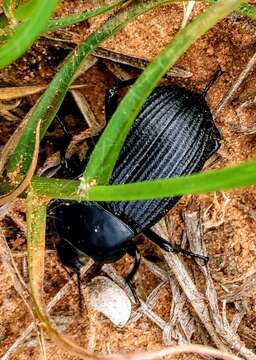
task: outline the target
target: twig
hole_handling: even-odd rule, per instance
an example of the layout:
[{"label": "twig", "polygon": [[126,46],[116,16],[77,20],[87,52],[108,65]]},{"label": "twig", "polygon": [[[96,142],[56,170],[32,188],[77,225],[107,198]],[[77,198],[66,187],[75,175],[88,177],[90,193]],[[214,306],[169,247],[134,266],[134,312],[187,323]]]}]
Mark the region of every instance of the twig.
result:
[{"label": "twig", "polygon": [[240,86],[241,84],[255,65],[256,61],[256,52],[249,61],[244,69],[241,73],[236,81],[231,87],[224,95],[222,99],[217,106],[213,115],[214,118],[216,118],[219,113],[223,108],[230,100],[233,96],[234,94]]},{"label": "twig", "polygon": [[185,6],[184,4],[184,11],[183,18],[181,26],[181,30],[182,29],[186,26],[190,16],[192,12],[196,2],[195,0],[189,0],[188,2],[187,0],[187,5]]}]

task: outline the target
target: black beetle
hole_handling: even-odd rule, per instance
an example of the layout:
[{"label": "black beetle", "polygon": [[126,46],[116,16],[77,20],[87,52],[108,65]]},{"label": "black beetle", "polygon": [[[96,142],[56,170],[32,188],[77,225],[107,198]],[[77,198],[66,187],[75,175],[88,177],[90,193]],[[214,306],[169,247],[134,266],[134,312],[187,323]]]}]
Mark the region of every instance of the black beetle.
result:
[{"label": "black beetle", "polygon": [[[206,162],[219,147],[220,143],[220,135],[214,123],[210,109],[205,98],[211,80],[203,93],[196,93],[177,86],[160,86],[155,89],[145,103],[134,123],[126,140],[112,175],[111,184],[118,184],[185,175],[200,171]],[[134,258],[134,264],[126,279],[129,286],[133,290],[132,279],[138,268],[140,260],[140,254],[133,240],[134,236],[143,232],[149,239],[166,251],[174,251],[196,256],[206,261],[205,257],[193,254],[179,247],[173,248],[169,242],[163,239],[149,228],[153,225],[177,203],[179,197],[156,200],[96,203],[69,201],[55,201],[51,207],[51,211],[54,216],[56,229],[60,237],[60,241],[57,245],[58,254],[63,264],[78,271],[84,265],[86,255],[99,263],[111,263],[119,259],[127,253]],[[134,79],[116,86],[107,93],[106,100],[106,118],[110,118],[117,104],[117,91],[122,87],[130,85]]]}]

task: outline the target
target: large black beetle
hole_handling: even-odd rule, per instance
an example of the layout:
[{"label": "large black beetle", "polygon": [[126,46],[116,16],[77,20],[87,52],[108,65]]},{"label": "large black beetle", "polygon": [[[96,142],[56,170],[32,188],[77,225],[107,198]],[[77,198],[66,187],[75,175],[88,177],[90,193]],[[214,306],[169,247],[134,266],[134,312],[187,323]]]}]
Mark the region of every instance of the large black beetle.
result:
[{"label": "large black beetle", "polygon": [[[126,140],[112,175],[110,184],[121,184],[151,179],[168,178],[176,176],[185,175],[200,171],[206,162],[219,147],[220,143],[220,135],[214,123],[210,109],[205,99],[206,91],[202,93],[193,92],[177,86],[159,86],[152,93],[145,103],[134,123]],[[134,258],[134,265],[127,277],[127,283],[132,288],[132,279],[138,268],[140,259],[140,254],[133,240],[136,234],[143,233],[152,241],[166,251],[172,251],[183,252],[191,255],[190,252],[179,248],[173,249],[169,242],[163,239],[149,228],[153,225],[175,205],[179,198],[175,197],[157,200],[97,203],[68,201],[55,201],[51,211],[54,216],[56,229],[60,237],[60,241],[57,246],[58,253],[63,264],[78,270],[84,265],[86,255],[100,263],[110,263],[117,260],[127,253]],[[128,81],[120,86],[119,85],[110,90],[106,98],[106,115],[109,119],[116,106],[117,101],[116,96],[118,88],[132,84]]]}]

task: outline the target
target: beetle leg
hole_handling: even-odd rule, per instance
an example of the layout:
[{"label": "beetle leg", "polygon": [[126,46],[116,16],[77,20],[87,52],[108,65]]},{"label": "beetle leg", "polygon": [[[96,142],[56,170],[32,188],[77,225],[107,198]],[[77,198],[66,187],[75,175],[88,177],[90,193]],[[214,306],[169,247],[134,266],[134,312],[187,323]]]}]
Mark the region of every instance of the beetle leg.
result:
[{"label": "beetle leg", "polygon": [[67,128],[66,127],[64,122],[60,118],[57,114],[55,117],[55,119],[60,125],[62,129],[64,134],[63,137],[63,141],[61,145],[60,154],[60,164],[65,170],[68,174],[73,175],[73,173],[71,169],[69,168],[66,157],[66,150],[72,138]]},{"label": "beetle leg", "polygon": [[121,81],[116,84],[106,92],[105,99],[105,110],[106,122],[108,122],[112,116],[116,109],[118,105],[118,94],[119,90],[129,86],[133,84],[136,80],[136,78],[132,78],[124,81]]},{"label": "beetle leg", "polygon": [[81,288],[81,277],[80,270],[78,269],[76,270],[77,280],[78,291],[79,299],[79,309],[81,314],[83,313],[84,309],[84,298]]},{"label": "beetle leg", "polygon": [[134,242],[131,241],[129,244],[127,251],[128,255],[132,256],[134,260],[133,266],[126,278],[126,282],[130,289],[134,297],[136,303],[140,303],[139,299],[136,292],[135,286],[133,282],[133,279],[138,270],[140,263],[141,256],[139,251]]},{"label": "beetle leg", "polygon": [[199,259],[203,261],[204,265],[207,265],[209,258],[205,256],[191,252],[182,248],[178,245],[173,246],[166,240],[161,237],[149,228],[145,228],[143,231],[143,235],[144,233],[151,241],[157,245],[163,250],[169,252],[181,253],[194,259]]},{"label": "beetle leg", "polygon": [[63,132],[63,136],[58,140],[59,142],[59,148],[61,148],[48,158],[46,160],[43,165],[39,170],[38,174],[41,176],[43,175],[46,176],[51,177],[56,174],[59,169],[62,168],[70,175],[73,176],[73,173],[70,169],[67,162],[66,155],[66,150],[71,140],[71,136],[64,122],[60,118],[58,115],[56,115],[54,121],[57,121],[60,125]]}]

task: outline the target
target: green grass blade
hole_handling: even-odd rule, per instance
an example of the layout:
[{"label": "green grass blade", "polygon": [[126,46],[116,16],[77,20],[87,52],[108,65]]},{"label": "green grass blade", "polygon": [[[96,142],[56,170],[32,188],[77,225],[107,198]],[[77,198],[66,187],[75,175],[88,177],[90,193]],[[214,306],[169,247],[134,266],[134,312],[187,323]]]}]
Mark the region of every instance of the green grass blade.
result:
[{"label": "green grass blade", "polygon": [[[238,14],[251,18],[252,20],[256,20],[256,6],[255,6],[251,4],[242,3],[238,8],[236,11]],[[208,0],[209,3],[216,3],[220,0]]]},{"label": "green grass blade", "polygon": [[171,3],[171,0],[151,0],[146,2],[142,1],[137,1],[118,13],[104,24],[96,31],[92,34],[70,54],[51,82],[48,88],[40,99],[30,119],[17,147],[14,152],[8,164],[8,171],[15,171],[17,164],[23,172],[26,172],[30,164],[34,143],[34,132],[40,119],[42,124],[41,133],[41,138],[43,137],[47,129],[54,118],[60,106],[71,83],[74,75],[88,55],[102,42],[114,34],[123,27],[130,21],[143,13],[163,4]]},{"label": "green grass blade", "polygon": [[99,15],[111,10],[119,6],[127,1],[128,0],[119,0],[117,1],[100,7],[95,9],[82,12],[78,14],[67,16],[62,18],[49,20],[46,30],[47,32],[54,31],[55,31],[80,22]]},{"label": "green grass blade", "polygon": [[[99,15],[111,10],[122,4],[128,0],[118,0],[111,3],[97,8],[61,18],[53,19],[49,20],[46,27],[44,31],[46,32],[53,31],[69,26]],[[28,20],[32,16],[33,8],[33,1],[30,1],[24,4],[23,4],[14,11],[14,15],[17,20],[21,21]],[[0,18],[0,26],[7,25],[3,15]]]},{"label": "green grass blade", "polygon": [[66,350],[70,352],[78,359],[96,360],[97,358],[88,353],[85,349],[74,343],[68,338],[63,335],[59,334],[55,327],[52,323],[47,313],[44,299],[43,286],[44,273],[45,241],[46,213],[46,206],[44,203],[44,199],[37,197],[35,193],[29,192],[27,198],[27,211],[26,215],[28,227],[27,232],[28,233],[27,240],[28,255],[29,275],[30,290],[31,296],[33,313],[39,325],[45,332],[62,350]]},{"label": "green grass blade", "polygon": [[44,274],[44,266],[45,244],[46,213],[46,206],[41,199],[37,198],[33,193],[29,192],[27,198],[27,210],[26,214],[27,226],[27,244],[28,258],[29,272],[31,295],[37,299],[40,299],[40,303],[42,300],[42,294]]},{"label": "green grass blade", "polygon": [[246,16],[252,19],[252,20],[256,20],[256,6],[251,5],[247,4],[243,4],[239,7],[238,12],[239,14],[245,16]]},{"label": "green grass blade", "polygon": [[225,17],[234,10],[241,4],[242,0],[223,0],[213,6],[199,16],[182,30],[176,36],[147,67],[128,92],[121,102],[97,144],[92,154],[84,174],[84,182],[87,183],[96,180],[97,184],[107,184],[111,175],[128,132],[141,107],[161,78],[178,59],[189,47],[195,41],[202,35],[219,21]]},{"label": "green grass blade", "polygon": [[35,177],[32,180],[32,187],[37,194],[52,198],[71,199],[75,200],[98,201],[126,201],[153,199],[185,195],[186,194],[196,194],[206,192],[230,190],[236,188],[244,187],[256,184],[256,161],[254,160],[236,166],[188,176],[184,176],[167,179],[145,181],[138,183],[134,183],[119,185],[109,185],[97,186],[89,188],[87,193],[83,195],[77,193],[79,181],[72,180],[50,179]]},{"label": "green grass blade", "polygon": [[21,5],[15,10],[14,15],[17,20],[21,21],[28,20],[32,15],[33,14],[34,0],[31,0]]},{"label": "green grass blade", "polygon": [[[15,19],[21,21],[26,20],[30,17],[33,12],[34,6],[34,0],[31,0],[23,4],[16,9],[15,8],[14,15]],[[0,15],[0,28],[3,29],[4,27],[8,26],[8,17],[5,11],[4,13]]]},{"label": "green grass blade", "polygon": [[[105,5],[99,8],[87,11],[77,15],[73,15],[65,17],[62,19],[54,19],[49,21],[48,26],[46,31],[51,31],[59,29],[87,19],[91,17],[96,16],[103,13],[103,12],[111,10],[115,3],[107,5]],[[31,11],[33,8],[33,0],[30,0],[20,6],[14,11],[14,15],[17,20],[24,20],[28,19],[31,15]],[[237,13],[241,14],[241,15],[249,17],[254,20],[256,19],[256,7],[250,4],[242,3],[238,9],[237,8]],[[5,15],[0,15],[0,28],[7,24],[7,20]],[[215,3],[220,0],[208,0],[209,3]],[[54,24],[55,20],[57,22]],[[105,11],[103,10],[105,7]]]},{"label": "green grass blade", "polygon": [[58,4],[58,0],[45,1],[37,0],[33,0],[33,8],[32,15],[28,20],[23,23],[19,24],[14,30],[12,34],[8,37],[6,41],[0,48],[0,69],[10,64],[18,58],[31,46],[34,41],[46,27],[49,18]]},{"label": "green grass blade", "polygon": [[[49,20],[46,27],[44,31],[47,32],[51,31],[55,31],[80,22],[99,15],[111,10],[120,5],[124,3],[129,0],[118,0],[110,4],[104,5],[95,9],[90,10],[82,12],[81,13],[68,16],[61,18],[53,19]],[[22,5],[14,11],[13,18],[14,22],[16,20],[22,21],[27,20],[32,16],[33,10],[33,0]],[[4,28],[4,27],[8,25],[8,18],[3,13],[0,17],[0,28]],[[2,33],[3,33],[0,37],[0,41],[4,41],[6,38],[8,36],[3,34],[10,32],[12,29],[6,28],[6,31],[3,29]]]}]

